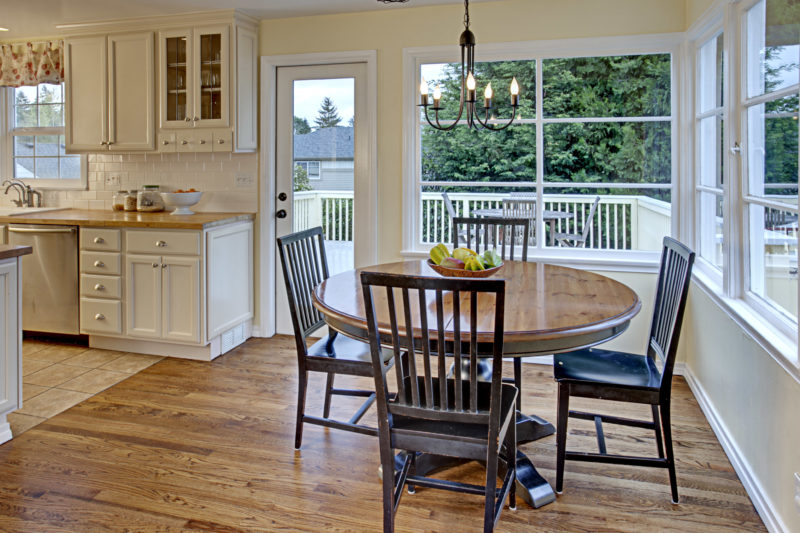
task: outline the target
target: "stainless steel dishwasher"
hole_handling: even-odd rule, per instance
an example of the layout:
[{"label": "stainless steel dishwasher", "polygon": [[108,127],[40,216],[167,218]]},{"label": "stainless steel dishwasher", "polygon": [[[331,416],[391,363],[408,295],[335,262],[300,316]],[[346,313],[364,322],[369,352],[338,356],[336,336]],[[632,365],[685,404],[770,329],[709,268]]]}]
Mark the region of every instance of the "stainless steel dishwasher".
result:
[{"label": "stainless steel dishwasher", "polygon": [[77,226],[36,225],[26,224],[9,224],[8,229],[8,244],[17,245],[27,245],[33,247],[33,253],[24,257],[22,261],[22,326],[23,330],[75,335],[79,334],[78,237]]}]

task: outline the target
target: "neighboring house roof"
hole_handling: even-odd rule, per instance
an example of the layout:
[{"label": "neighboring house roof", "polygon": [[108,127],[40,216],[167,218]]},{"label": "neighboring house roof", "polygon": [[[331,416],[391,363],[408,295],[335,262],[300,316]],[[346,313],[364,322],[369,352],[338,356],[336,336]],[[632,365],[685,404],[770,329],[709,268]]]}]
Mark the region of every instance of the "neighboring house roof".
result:
[{"label": "neighboring house roof", "polygon": [[306,134],[294,135],[294,160],[353,160],[354,154],[353,127],[341,126],[321,128]]}]

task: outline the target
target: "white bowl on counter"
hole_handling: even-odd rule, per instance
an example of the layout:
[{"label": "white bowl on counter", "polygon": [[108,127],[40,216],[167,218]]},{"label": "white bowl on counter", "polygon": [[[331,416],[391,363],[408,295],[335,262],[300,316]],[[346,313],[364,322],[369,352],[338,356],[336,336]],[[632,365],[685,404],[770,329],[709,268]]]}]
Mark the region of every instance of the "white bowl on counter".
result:
[{"label": "white bowl on counter", "polygon": [[195,213],[188,208],[200,202],[203,192],[160,192],[161,196],[166,206],[175,208],[170,215],[191,215]]}]

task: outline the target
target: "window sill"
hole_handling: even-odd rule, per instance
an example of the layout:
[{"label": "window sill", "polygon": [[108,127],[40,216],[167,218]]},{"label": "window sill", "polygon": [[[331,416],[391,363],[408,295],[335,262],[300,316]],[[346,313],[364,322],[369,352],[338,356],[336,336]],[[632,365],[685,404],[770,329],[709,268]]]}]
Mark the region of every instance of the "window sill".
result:
[{"label": "window sill", "polygon": [[750,337],[776,361],[796,382],[800,383],[800,368],[798,364],[798,352],[797,335],[793,338],[776,329],[767,318],[756,312],[742,300],[723,296],[720,283],[707,273],[697,269],[693,273],[693,281],[706,294]]}]

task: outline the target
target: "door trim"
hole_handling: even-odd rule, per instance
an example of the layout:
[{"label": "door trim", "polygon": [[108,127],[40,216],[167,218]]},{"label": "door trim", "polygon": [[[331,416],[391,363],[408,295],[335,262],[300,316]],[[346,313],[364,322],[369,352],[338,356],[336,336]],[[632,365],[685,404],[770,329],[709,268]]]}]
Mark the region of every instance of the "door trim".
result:
[{"label": "door trim", "polygon": [[259,208],[256,226],[258,248],[256,270],[256,286],[258,315],[252,335],[260,337],[272,337],[275,333],[275,265],[276,257],[274,216],[276,205],[276,145],[276,77],[278,67],[321,65],[344,63],[365,63],[367,74],[366,115],[359,124],[367,129],[367,174],[365,197],[369,199],[367,211],[363,216],[368,221],[366,225],[369,248],[369,259],[371,263],[377,263],[377,208],[378,192],[377,169],[377,51],[373,50],[358,51],[262,56],[260,64],[260,104],[261,140],[259,152]]}]

